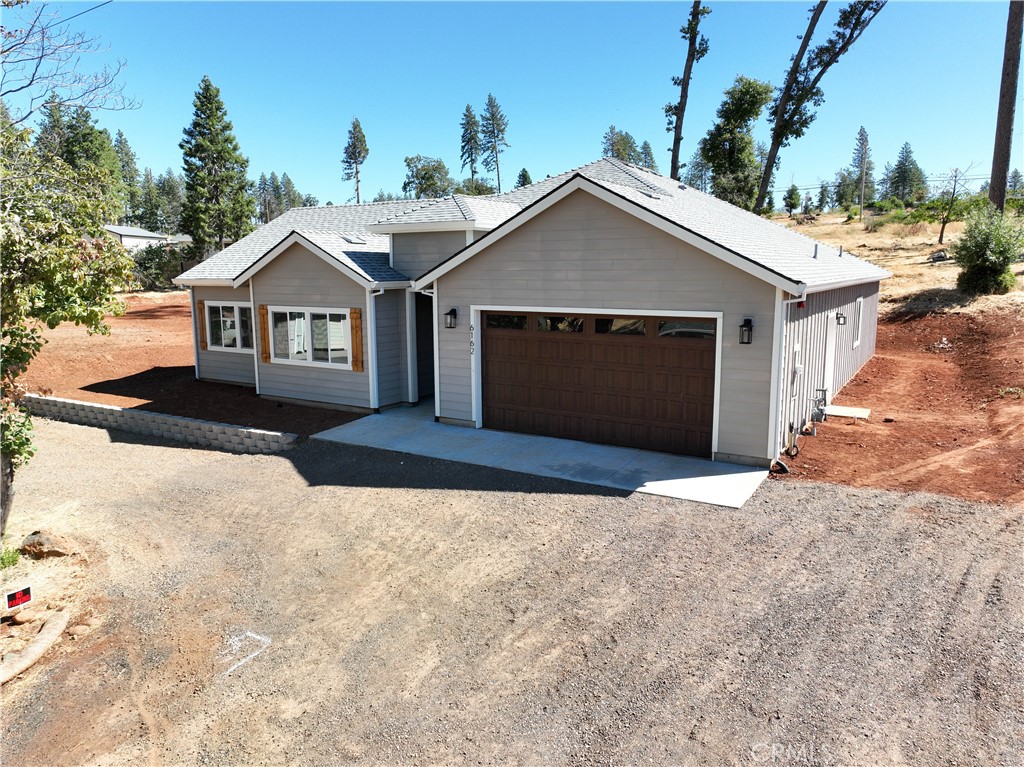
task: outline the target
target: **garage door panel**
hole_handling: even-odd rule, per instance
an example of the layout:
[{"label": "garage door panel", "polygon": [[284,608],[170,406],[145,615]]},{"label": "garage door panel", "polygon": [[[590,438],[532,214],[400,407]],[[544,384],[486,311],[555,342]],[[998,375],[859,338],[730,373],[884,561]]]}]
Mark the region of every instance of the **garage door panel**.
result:
[{"label": "garage door panel", "polygon": [[[649,318],[574,318],[573,322],[531,314],[515,326],[485,321],[482,341],[484,423],[485,427],[710,457],[713,416],[715,346],[713,321],[697,320],[689,325]],[[699,337],[688,337],[696,326]]]}]

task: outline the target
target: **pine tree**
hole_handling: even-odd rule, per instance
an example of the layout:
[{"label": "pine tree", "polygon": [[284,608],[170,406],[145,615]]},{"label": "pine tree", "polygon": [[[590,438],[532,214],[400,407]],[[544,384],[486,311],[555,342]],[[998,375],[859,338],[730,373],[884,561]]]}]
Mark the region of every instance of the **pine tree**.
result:
[{"label": "pine tree", "polygon": [[862,211],[865,205],[874,199],[875,193],[875,183],[873,175],[874,164],[871,158],[869,139],[865,129],[862,125],[858,132],[851,164],[851,173],[857,180],[856,200]]},{"label": "pine tree", "polygon": [[343,165],[344,169],[343,180],[348,181],[355,179],[356,204],[361,204],[359,169],[368,157],[369,151],[364,133],[358,118],[354,118],[348,134],[348,142],[345,147],[344,152]]},{"label": "pine tree", "polygon": [[65,115],[65,108],[54,95],[45,109],[35,138],[34,147],[39,156],[45,158],[62,157],[64,144],[67,132],[67,123]]},{"label": "pine tree", "polygon": [[158,231],[169,234],[178,234],[182,232],[181,225],[181,216],[185,193],[185,183],[182,175],[174,172],[173,168],[168,168],[164,173],[157,177],[156,184],[160,197],[160,227]]},{"label": "pine tree", "polygon": [[651,144],[645,140],[640,147],[638,164],[643,167],[657,174],[658,169]]},{"label": "pine tree", "polygon": [[268,181],[269,203],[269,220],[273,220],[279,216],[284,212],[284,194],[282,182],[276,173],[276,171],[272,171]]},{"label": "pine tree", "polygon": [[701,155],[698,149],[693,155],[688,163],[684,167],[682,175],[682,180],[684,184],[705,193],[709,192],[711,187],[711,168]]},{"label": "pine tree", "polygon": [[1024,177],[1019,169],[1014,169],[1009,175],[1008,179],[1007,190],[1010,195],[1018,196],[1024,193]]},{"label": "pine tree", "polygon": [[161,197],[160,192],[151,170],[147,166],[143,173],[139,188],[138,205],[133,221],[142,228],[153,232],[168,231],[163,226],[161,220]]},{"label": "pine tree", "polygon": [[853,204],[859,189],[859,178],[855,178],[852,172],[848,169],[844,169],[836,173],[836,178],[834,183],[832,196],[836,206],[845,211],[849,211]]},{"label": "pine tree", "polygon": [[694,0],[688,21],[680,30],[681,37],[687,41],[687,54],[682,77],[672,77],[672,84],[680,88],[680,98],[677,102],[666,105],[665,110],[667,121],[666,131],[673,133],[670,168],[670,177],[676,180],[680,180],[680,152],[683,122],[688,99],[688,92],[693,66],[707,54],[709,47],[707,39],[699,33],[700,20],[711,12],[709,8],[701,6],[700,0]]},{"label": "pine tree", "polygon": [[905,204],[920,203],[927,194],[927,185],[925,173],[914,159],[912,150],[909,142],[903,145],[886,181],[886,186],[890,196],[897,198]]},{"label": "pine tree", "polygon": [[461,130],[461,151],[460,155],[462,171],[469,165],[471,182],[475,183],[477,164],[481,157],[483,147],[481,143],[480,124],[471,106],[467,104],[460,124]]},{"label": "pine tree", "polygon": [[823,77],[854,44],[885,5],[888,0],[854,0],[840,10],[833,32],[825,42],[812,49],[809,46],[817,24],[827,4],[827,0],[819,0],[813,9],[805,33],[798,38],[801,42],[791,62],[784,85],[777,89],[770,117],[772,127],[771,140],[753,210],[760,210],[777,166],[779,150],[803,135],[817,116],[813,109],[819,107],[825,99],[820,84]]},{"label": "pine tree", "polygon": [[792,215],[795,210],[800,207],[801,201],[800,191],[794,182],[789,188],[783,200],[784,207],[787,213]]},{"label": "pine tree", "polygon": [[270,214],[271,200],[271,195],[269,181],[265,173],[261,173],[256,188],[256,195],[257,209],[259,221],[263,224],[269,223],[272,218]]},{"label": "pine tree", "polygon": [[503,149],[510,146],[506,139],[506,135],[509,122],[494,96],[489,93],[484,111],[482,116],[480,132],[483,145],[482,160],[485,169],[496,172],[497,192],[501,193],[500,155]]},{"label": "pine tree", "polygon": [[817,207],[819,211],[823,212],[829,208],[829,201],[831,194],[828,184],[824,181],[820,183],[817,202]]},{"label": "pine tree", "polygon": [[242,154],[218,88],[204,75],[194,100],[194,114],[192,122],[184,131],[184,137],[179,145],[183,152],[185,183],[185,197],[182,209],[181,227],[193,240],[193,254],[204,258],[216,247],[223,249],[226,239],[243,235],[251,229],[251,222],[255,215],[255,202],[250,192],[247,178],[248,160]]},{"label": "pine tree", "polygon": [[283,212],[296,207],[301,207],[303,203],[302,195],[298,191],[288,174],[284,173],[281,180],[282,186]]},{"label": "pine tree", "polygon": [[520,188],[531,185],[533,182],[531,176],[525,167],[519,173],[515,186],[515,188]]},{"label": "pine tree", "polygon": [[121,179],[124,191],[124,215],[120,223],[131,223],[139,206],[139,174],[136,156],[127,141],[122,131],[118,130],[113,143],[114,149],[119,159]]}]

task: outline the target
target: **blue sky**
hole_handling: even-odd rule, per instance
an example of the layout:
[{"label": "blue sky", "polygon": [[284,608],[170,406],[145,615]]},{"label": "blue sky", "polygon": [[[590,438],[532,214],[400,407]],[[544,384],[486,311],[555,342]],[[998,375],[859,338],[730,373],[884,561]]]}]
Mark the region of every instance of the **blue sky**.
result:
[{"label": "blue sky", "polygon": [[[128,2],[118,1],[71,21],[73,28],[100,37],[108,51],[83,60],[83,67],[98,67],[107,59],[125,59],[124,88],[142,103],[137,110],[96,113],[101,127],[123,130],[144,167],[181,169],[179,141],[191,118],[193,94],[204,73],[219,87],[254,179],[262,172],[287,172],[302,192],[341,204],[354,196],[352,184],[342,181],[340,161],[351,119],[359,116],[371,151],[361,176],[366,199],[381,189],[400,192],[406,155],[439,156],[459,178],[459,121],[467,102],[478,111],[492,91],[509,119],[509,148],[502,157],[503,186],[510,186],[520,168],[526,167],[536,181],[598,158],[602,135],[611,123],[652,144],[661,171],[668,172],[670,137],[665,130],[663,106],[678,97],[670,77],[681,72],[685,51],[679,32],[689,3],[560,3]],[[824,79],[825,101],[807,134],[782,151],[776,187],[816,185],[850,162],[855,135],[862,124],[869,132],[874,160],[879,171],[907,140],[929,177],[974,164],[973,176],[990,172],[1007,3],[890,2],[861,39]],[[710,2],[711,11],[702,28],[710,42],[710,53],[695,69],[684,127],[683,156],[688,157],[712,123],[723,93],[738,73],[779,84],[806,23],[809,2]],[[1018,105],[1013,157],[1015,166],[1024,166],[1024,109]],[[815,40],[823,39],[842,3],[831,3]],[[77,14],[94,3],[52,4],[63,15]],[[764,120],[754,130],[758,140],[768,138]]]}]

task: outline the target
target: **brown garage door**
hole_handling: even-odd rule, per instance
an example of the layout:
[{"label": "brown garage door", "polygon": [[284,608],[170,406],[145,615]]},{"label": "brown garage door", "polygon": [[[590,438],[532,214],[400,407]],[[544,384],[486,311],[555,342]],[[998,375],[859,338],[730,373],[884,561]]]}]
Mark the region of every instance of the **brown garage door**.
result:
[{"label": "brown garage door", "polygon": [[484,313],[483,318],[483,425],[488,428],[546,435],[711,458],[715,365],[715,320],[710,318],[629,317],[611,315],[581,316],[556,316],[534,313]]}]

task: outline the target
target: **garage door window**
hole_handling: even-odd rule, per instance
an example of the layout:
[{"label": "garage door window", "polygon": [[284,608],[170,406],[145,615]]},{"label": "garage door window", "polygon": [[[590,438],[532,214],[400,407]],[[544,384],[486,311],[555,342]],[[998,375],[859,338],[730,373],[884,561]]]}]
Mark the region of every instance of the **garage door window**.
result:
[{"label": "garage door window", "polygon": [[599,317],[595,319],[595,332],[599,334],[618,335],[641,336],[646,335],[646,320],[642,318],[611,318]]},{"label": "garage door window", "polygon": [[703,339],[715,338],[716,321],[711,319],[681,318],[683,319],[658,320],[658,336],[664,338],[680,338]]},{"label": "garage door window", "polygon": [[488,314],[486,320],[486,327],[490,329],[513,330],[525,330],[527,327],[527,316],[524,314]]},{"label": "garage door window", "polygon": [[583,332],[584,326],[584,318],[576,316],[541,316],[537,318],[537,330],[544,332],[570,332],[579,333]]}]

